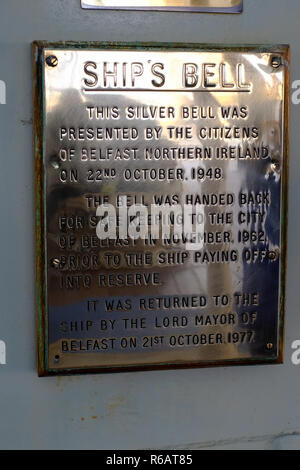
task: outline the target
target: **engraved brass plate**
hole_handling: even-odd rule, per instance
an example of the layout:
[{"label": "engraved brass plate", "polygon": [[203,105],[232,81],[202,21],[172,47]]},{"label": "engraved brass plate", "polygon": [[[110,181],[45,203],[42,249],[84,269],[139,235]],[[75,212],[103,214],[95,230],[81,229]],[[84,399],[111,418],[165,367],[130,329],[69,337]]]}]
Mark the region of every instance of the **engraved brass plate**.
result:
[{"label": "engraved brass plate", "polygon": [[230,46],[76,43],[55,44],[38,42],[33,44],[34,62],[36,200],[36,262],[39,375],[114,370],[282,362],[282,353],[287,211],[289,46]]},{"label": "engraved brass plate", "polygon": [[240,13],[243,9],[243,0],[81,0],[82,8],[93,9],[101,8],[102,9],[137,9],[141,10],[142,9],[184,11],[212,12],[217,13]]}]

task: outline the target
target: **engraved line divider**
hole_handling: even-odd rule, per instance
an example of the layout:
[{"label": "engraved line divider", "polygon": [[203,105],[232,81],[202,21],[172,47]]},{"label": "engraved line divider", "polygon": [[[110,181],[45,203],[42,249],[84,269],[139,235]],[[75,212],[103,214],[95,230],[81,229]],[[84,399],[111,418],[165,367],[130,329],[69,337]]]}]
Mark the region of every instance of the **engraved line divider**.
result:
[{"label": "engraved line divider", "polygon": [[234,90],[230,89],[226,90],[214,89],[209,90],[199,89],[192,89],[188,90],[184,89],[180,90],[168,89],[159,89],[155,90],[151,89],[127,89],[129,88],[115,89],[99,88],[97,89],[83,89],[83,91],[88,93],[109,92],[153,92],[158,93],[156,92],[181,93],[236,93],[249,93],[252,91],[247,89],[243,90]]}]

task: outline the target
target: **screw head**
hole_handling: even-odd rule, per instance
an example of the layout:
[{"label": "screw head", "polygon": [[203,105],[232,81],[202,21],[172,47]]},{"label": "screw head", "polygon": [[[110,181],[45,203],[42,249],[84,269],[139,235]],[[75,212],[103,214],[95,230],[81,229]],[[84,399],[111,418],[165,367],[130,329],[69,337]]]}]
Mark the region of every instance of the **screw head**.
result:
[{"label": "screw head", "polygon": [[275,260],[277,257],[277,253],[274,251],[270,251],[268,254],[268,258],[271,260]]},{"label": "screw head", "polygon": [[54,361],[55,363],[59,363],[60,357],[58,354],[56,356],[55,354]]},{"label": "screw head", "polygon": [[280,168],[280,163],[278,161],[274,160],[273,160],[271,164],[271,167],[272,171],[277,172],[279,172]]},{"label": "screw head", "polygon": [[51,261],[51,265],[52,267],[57,269],[60,265],[60,260],[56,258],[53,258]]},{"label": "screw head", "polygon": [[281,57],[277,56],[273,56],[271,59],[271,64],[274,69],[275,69],[279,68],[282,64],[282,62]]},{"label": "screw head", "polygon": [[56,169],[56,170],[60,168],[60,163],[57,159],[56,156],[52,156],[54,157],[50,159],[50,164],[52,168]]},{"label": "screw head", "polygon": [[58,59],[55,55],[51,55],[47,57],[46,60],[47,65],[51,67],[56,67],[58,64]]},{"label": "screw head", "polygon": [[269,350],[273,349],[273,343],[268,343],[267,346],[268,351]]}]

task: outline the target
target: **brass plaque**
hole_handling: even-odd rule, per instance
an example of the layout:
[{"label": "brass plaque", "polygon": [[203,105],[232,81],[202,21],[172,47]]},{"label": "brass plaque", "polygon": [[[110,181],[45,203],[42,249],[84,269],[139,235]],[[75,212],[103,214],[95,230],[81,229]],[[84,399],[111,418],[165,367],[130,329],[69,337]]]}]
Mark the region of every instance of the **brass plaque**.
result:
[{"label": "brass plaque", "polygon": [[162,10],[207,12],[222,13],[240,13],[243,9],[243,0],[81,0],[82,8],[91,9],[119,9],[126,10],[130,9],[143,10]]},{"label": "brass plaque", "polygon": [[34,66],[36,201],[36,271],[39,375],[49,374],[157,368],[282,362],[282,349],[287,218],[289,46],[217,46],[156,44],[54,43],[37,42],[33,44]]}]

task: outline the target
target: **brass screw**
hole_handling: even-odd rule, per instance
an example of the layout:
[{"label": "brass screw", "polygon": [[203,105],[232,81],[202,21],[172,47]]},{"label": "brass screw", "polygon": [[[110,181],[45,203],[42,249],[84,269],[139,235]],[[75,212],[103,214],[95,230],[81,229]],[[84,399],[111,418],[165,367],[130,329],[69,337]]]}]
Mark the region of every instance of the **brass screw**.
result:
[{"label": "brass screw", "polygon": [[282,64],[281,57],[277,56],[273,56],[271,59],[271,63],[272,67],[276,69],[280,67]]},{"label": "brass screw", "polygon": [[58,268],[60,264],[60,260],[56,258],[53,258],[51,261],[51,266],[57,269]]},{"label": "brass screw", "polygon": [[52,67],[56,67],[58,64],[58,60],[56,56],[52,55],[46,58],[46,62],[48,66]]},{"label": "brass screw", "polygon": [[268,343],[267,345],[267,349],[270,350],[273,348],[273,343]]},{"label": "brass screw", "polygon": [[279,172],[280,168],[280,163],[276,160],[272,160],[271,167],[273,172],[274,171]]},{"label": "brass screw", "polygon": [[270,251],[268,254],[268,258],[271,260],[275,260],[277,257],[277,255],[275,251]]},{"label": "brass screw", "polygon": [[51,164],[51,166],[55,169],[59,169],[59,163],[55,161],[54,160]]}]

